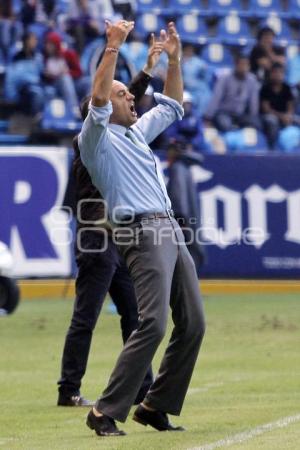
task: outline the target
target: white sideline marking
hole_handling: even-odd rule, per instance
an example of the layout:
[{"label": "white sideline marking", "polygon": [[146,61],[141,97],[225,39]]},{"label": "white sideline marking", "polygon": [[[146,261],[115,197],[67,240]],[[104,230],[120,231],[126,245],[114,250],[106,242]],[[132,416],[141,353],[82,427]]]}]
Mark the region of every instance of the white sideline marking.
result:
[{"label": "white sideline marking", "polygon": [[225,447],[238,443],[242,443],[255,437],[276,429],[286,427],[291,424],[300,421],[300,414],[298,414],[293,416],[289,416],[270,423],[259,426],[251,430],[236,434],[210,444],[205,445],[200,447],[194,447],[186,450],[213,450],[218,448]]},{"label": "white sideline marking", "polygon": [[0,438],[0,446],[8,444],[7,443],[7,442],[15,440],[13,439],[15,438],[8,437],[6,438]]},{"label": "white sideline marking", "polygon": [[218,382],[214,383],[209,383],[200,388],[189,388],[187,394],[190,395],[197,394],[195,393],[202,392],[206,392],[210,389],[215,387],[219,387],[224,385],[224,383],[222,382]]}]

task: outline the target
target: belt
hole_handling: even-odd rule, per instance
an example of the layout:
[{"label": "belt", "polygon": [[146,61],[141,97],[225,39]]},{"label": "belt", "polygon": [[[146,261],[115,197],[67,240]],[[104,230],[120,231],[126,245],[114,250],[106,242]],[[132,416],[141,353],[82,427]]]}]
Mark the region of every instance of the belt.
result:
[{"label": "belt", "polygon": [[119,226],[124,226],[135,223],[140,222],[147,219],[150,220],[169,218],[170,219],[175,217],[174,212],[172,209],[170,209],[163,212],[145,213],[128,216],[123,217],[117,224]]}]

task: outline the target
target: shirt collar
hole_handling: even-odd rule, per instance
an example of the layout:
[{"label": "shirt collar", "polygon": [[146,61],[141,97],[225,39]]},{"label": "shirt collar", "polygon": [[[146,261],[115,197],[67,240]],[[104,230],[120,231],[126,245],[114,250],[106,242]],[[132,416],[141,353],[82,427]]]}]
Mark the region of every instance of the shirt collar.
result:
[{"label": "shirt collar", "polygon": [[125,134],[127,130],[127,128],[121,125],[113,123],[109,123],[108,127],[113,130],[118,132],[124,135],[125,135]]}]

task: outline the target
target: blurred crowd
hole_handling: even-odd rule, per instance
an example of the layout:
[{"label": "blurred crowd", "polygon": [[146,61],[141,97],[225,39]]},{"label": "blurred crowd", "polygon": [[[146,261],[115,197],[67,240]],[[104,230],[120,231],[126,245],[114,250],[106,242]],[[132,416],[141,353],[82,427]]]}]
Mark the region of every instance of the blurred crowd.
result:
[{"label": "blurred crowd", "polygon": [[[236,51],[233,66],[214,70],[209,65],[201,56],[201,47],[183,41],[182,64],[185,91],[184,96],[185,115],[183,120],[174,124],[155,144],[156,148],[162,149],[175,142],[178,146],[186,147],[202,153],[221,153],[241,150],[254,140],[258,147],[266,151],[279,150],[286,152],[300,151],[300,52],[290,58],[286,57],[285,48],[277,45],[275,31],[269,26],[264,26],[259,29],[256,42],[250,51]],[[91,82],[91,72],[81,66],[86,49],[96,40],[104,38],[106,19],[115,20],[121,16],[130,19],[136,16],[136,2],[132,0],[7,0],[0,3],[0,64],[2,68],[2,102],[39,121],[51,99],[59,98],[63,100],[75,121],[80,121],[79,108],[80,100],[89,93]],[[141,69],[146,60],[147,44],[141,36],[133,34],[130,41],[125,45],[119,63],[119,77],[127,83],[134,73]],[[138,108],[141,113],[151,106],[153,101],[153,90],[161,89],[166,62],[163,58],[155,73],[150,87]]]}]

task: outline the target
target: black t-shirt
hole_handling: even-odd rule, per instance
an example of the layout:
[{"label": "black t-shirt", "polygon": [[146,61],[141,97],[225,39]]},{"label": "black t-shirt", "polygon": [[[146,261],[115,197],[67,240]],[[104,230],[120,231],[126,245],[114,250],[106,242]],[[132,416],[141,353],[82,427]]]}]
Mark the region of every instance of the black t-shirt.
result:
[{"label": "black t-shirt", "polygon": [[279,92],[275,92],[271,84],[267,82],[262,88],[260,92],[260,101],[268,101],[272,109],[279,112],[287,112],[288,103],[294,99],[290,87],[285,83],[282,84],[282,88]]}]

